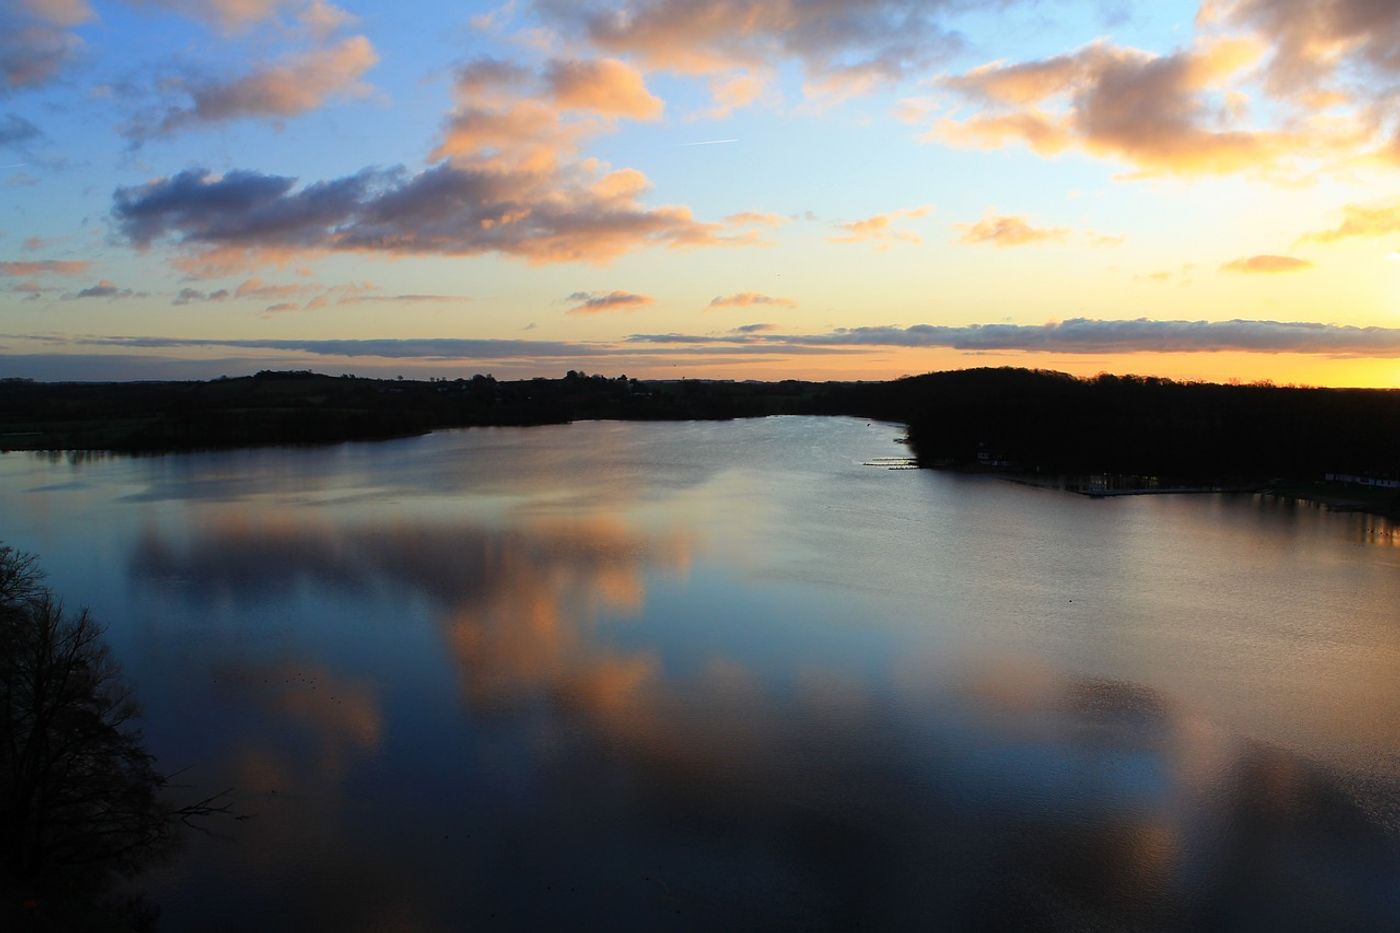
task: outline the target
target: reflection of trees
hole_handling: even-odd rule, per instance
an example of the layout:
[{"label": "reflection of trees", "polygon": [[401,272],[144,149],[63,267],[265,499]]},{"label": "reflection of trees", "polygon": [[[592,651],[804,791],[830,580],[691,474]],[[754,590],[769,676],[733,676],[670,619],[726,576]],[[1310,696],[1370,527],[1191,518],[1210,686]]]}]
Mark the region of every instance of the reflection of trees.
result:
[{"label": "reflection of trees", "polygon": [[3,849],[5,912],[13,922],[41,928],[74,929],[139,920],[143,912],[135,902],[116,908],[103,900],[115,878],[130,875],[173,844],[175,821],[219,809],[211,801],[172,812],[161,803],[160,792],[167,783],[144,748],[134,721],[138,710],[103,640],[102,631],[85,609],[71,614],[43,585],[34,557],[0,546],[0,845]]}]

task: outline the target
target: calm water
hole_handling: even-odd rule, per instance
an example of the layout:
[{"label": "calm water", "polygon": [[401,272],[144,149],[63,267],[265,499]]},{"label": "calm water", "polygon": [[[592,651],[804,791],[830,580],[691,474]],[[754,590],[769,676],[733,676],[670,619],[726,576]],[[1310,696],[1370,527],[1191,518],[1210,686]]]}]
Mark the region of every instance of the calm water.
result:
[{"label": "calm water", "polygon": [[471,430],[385,443],[84,461],[23,454],[0,456],[0,540],[40,554],[55,590],[95,611],[144,706],[149,747],[198,792],[236,786],[238,807],[255,818],[218,826],[229,838],[190,836],[178,859],[141,879],[169,929],[723,928],[732,925],[846,929],[938,927],[1378,929],[1400,929],[1400,532],[1379,520],[1244,495],[1093,500],[985,479],[863,466],[871,458],[903,455],[898,427],[847,419],[778,418],[730,423],[626,424]]}]

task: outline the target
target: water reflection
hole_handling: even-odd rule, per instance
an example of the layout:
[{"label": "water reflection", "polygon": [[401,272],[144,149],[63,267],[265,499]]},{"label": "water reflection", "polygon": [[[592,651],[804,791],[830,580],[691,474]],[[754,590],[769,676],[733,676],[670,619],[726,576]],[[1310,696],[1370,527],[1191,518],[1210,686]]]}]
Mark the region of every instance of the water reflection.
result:
[{"label": "water reflection", "polygon": [[383,735],[384,723],[376,688],[372,681],[344,677],[314,661],[289,659],[268,664],[232,663],[211,665],[211,675],[227,703],[255,705],[271,716],[283,719],[314,739],[320,745],[320,755],[315,759],[322,775],[336,776],[344,770],[348,755],[369,756],[378,751]]},{"label": "water reflection", "polygon": [[132,572],[138,577],[180,581],[182,591],[195,601],[258,599],[308,583],[344,592],[387,591],[393,599],[432,601],[447,650],[462,668],[462,691],[475,705],[502,705],[537,691],[618,699],[655,664],[642,653],[626,657],[597,652],[580,627],[600,613],[623,617],[640,613],[645,599],[643,575],[648,567],[680,574],[689,563],[689,545],[683,537],[642,539],[611,519],[534,522],[519,528],[386,526],[350,530],[280,525],[256,527],[234,518],[213,524],[182,548],[149,530],[133,553]]},{"label": "water reflection", "polygon": [[[130,573],[138,583],[176,593],[192,607],[255,606],[294,595],[364,613],[369,643],[385,651],[412,632],[404,610],[425,605],[436,652],[455,682],[451,709],[423,683],[433,665],[358,667],[274,642],[252,658],[205,657],[221,703],[255,720],[233,727],[225,765],[266,807],[237,849],[211,853],[185,890],[258,892],[247,904],[215,897],[222,925],[456,928],[470,921],[521,928],[558,924],[636,928],[721,926],[1192,929],[1392,929],[1400,919],[1396,833],[1376,813],[1400,797],[1392,783],[1363,794],[1348,776],[1228,732],[1186,701],[1122,679],[1080,676],[1016,655],[925,657],[905,653],[818,662],[787,641],[775,657],[766,605],[725,598],[691,621],[654,613],[653,593],[685,581],[697,544],[684,534],[646,534],[614,518],[525,519],[503,526],[437,522],[332,525],[221,514],[177,534],[149,526],[131,554]],[[686,628],[726,632],[698,658],[674,648]]]},{"label": "water reflection", "polygon": [[0,920],[7,930],[147,929],[153,913],[140,897],[123,896],[118,882],[175,851],[179,825],[229,812],[221,793],[181,807],[166,800],[170,781],[144,746],[137,723],[139,710],[98,626],[87,610],[69,611],[52,591],[42,585],[43,573],[35,558],[0,543]]}]

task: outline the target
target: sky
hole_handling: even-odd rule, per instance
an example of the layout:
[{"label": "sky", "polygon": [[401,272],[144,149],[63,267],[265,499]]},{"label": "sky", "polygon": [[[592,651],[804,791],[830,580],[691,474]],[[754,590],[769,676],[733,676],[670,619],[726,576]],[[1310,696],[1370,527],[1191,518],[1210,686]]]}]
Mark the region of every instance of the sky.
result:
[{"label": "sky", "polygon": [[0,0],[0,376],[56,380],[207,378],[281,368],[412,378],[557,376],[570,369],[639,378],[876,379],[944,369],[1002,365],[1282,384],[1400,387],[1400,3],[1387,0],[544,0],[396,4],[294,0]]}]

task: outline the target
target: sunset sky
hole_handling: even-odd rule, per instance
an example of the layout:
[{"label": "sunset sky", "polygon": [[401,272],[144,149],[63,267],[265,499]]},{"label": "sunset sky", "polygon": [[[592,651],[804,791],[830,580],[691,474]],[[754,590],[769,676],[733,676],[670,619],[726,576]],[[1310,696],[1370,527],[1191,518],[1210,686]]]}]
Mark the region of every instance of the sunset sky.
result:
[{"label": "sunset sky", "polygon": [[586,0],[334,5],[318,0],[0,0],[0,375],[55,379],[204,378],[286,368],[408,377],[561,375],[567,368],[647,378],[884,378],[936,369],[996,365],[1330,385],[1400,386],[1400,3],[1389,0]]}]

